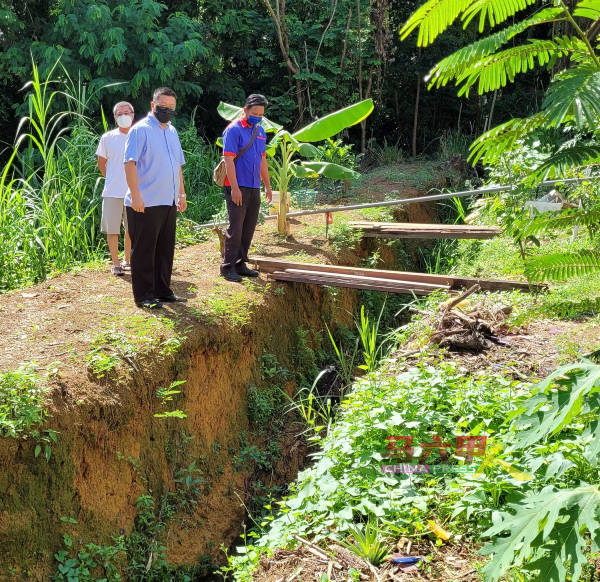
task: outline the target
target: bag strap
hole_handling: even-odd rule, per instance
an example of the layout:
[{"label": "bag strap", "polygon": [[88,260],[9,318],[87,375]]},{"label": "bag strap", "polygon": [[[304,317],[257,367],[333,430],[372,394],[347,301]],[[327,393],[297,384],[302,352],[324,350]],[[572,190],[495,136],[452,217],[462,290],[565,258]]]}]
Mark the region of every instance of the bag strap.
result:
[{"label": "bag strap", "polygon": [[258,123],[256,125],[251,138],[249,142],[234,158],[234,162],[249,149],[255,140],[258,133],[259,127]]}]

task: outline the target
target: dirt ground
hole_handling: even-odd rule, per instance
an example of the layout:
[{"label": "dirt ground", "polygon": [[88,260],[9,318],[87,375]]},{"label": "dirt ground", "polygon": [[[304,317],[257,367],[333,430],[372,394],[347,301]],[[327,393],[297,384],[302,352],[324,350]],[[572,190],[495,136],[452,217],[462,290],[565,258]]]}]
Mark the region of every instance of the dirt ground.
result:
[{"label": "dirt ground", "polygon": [[[276,549],[272,556],[262,556],[258,569],[253,574],[254,582],[320,581],[325,573],[328,580],[341,582],[353,579],[350,570],[359,571],[360,581],[383,582],[406,582],[415,580],[442,581],[463,580],[469,582],[479,580],[477,574],[475,548],[459,543],[452,543],[437,547],[429,540],[423,540],[413,545],[405,538],[401,538],[393,549],[393,554],[378,567],[374,567],[345,548],[335,544],[330,544],[325,551],[312,545],[299,537],[300,542],[294,550]],[[403,566],[396,563],[392,559],[401,557],[428,558],[417,566]]]},{"label": "dirt ground", "polygon": [[[266,275],[245,284],[226,283],[219,275],[220,254],[218,237],[213,233],[209,241],[176,251],[172,283],[175,294],[187,299],[185,303],[166,304],[163,309],[148,314],[137,308],[132,298],[130,276],[118,277],[111,276],[109,263],[63,274],[25,290],[19,290],[0,296],[0,328],[5,330],[0,342],[0,370],[12,370],[23,364],[35,363],[39,373],[58,372],[66,384],[74,375],[87,374],[89,353],[103,340],[102,334],[116,332],[137,346],[140,351],[147,351],[199,321],[209,325],[226,324],[228,318],[234,322],[242,321],[253,304],[268,300]],[[259,226],[253,244],[252,253],[257,255],[315,262],[357,264],[357,254],[349,251],[336,252],[326,238],[323,215],[315,215],[292,221],[292,236],[285,240],[277,235],[274,220]]]}]

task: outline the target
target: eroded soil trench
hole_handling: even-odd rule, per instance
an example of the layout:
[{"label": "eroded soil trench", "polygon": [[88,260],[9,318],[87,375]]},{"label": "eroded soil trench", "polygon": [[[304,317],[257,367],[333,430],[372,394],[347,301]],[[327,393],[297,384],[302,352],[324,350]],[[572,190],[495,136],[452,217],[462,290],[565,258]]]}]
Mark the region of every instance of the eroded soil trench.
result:
[{"label": "eroded soil trench", "polygon": [[[325,338],[324,321],[336,329],[351,328],[358,305],[358,292],[338,289],[333,296],[329,289],[291,284],[279,293],[267,288],[263,300],[253,305],[248,322],[238,325],[216,325],[187,306],[175,316],[176,327],[183,330],[177,349],[165,356],[165,351],[153,350],[140,359],[103,375],[75,372],[66,378],[58,375],[52,385],[49,427],[58,434],[57,443],[50,442],[50,460],[34,456],[39,440],[0,439],[0,580],[48,580],[57,569],[56,553],[63,550],[72,558],[89,543],[110,547],[116,537],[140,537],[138,560],[144,559],[148,568],[160,558],[162,542],[168,564],[184,566],[198,580],[198,565],[223,562],[223,552],[241,532],[248,505],[261,499],[271,487],[292,481],[305,461],[306,447],[297,427],[286,425],[274,435],[269,429],[268,408],[272,391],[280,388],[292,395],[301,376],[311,382]],[[395,256],[389,245],[375,248],[373,240],[337,261],[354,265],[377,250],[381,267],[394,268]],[[420,221],[434,221],[433,206],[411,205]],[[173,388],[172,400],[157,398],[157,390],[182,380],[186,383]],[[0,310],[9,313],[24,300],[6,296]],[[185,411],[185,418],[157,416],[177,410]],[[41,298],[55,287],[38,285]],[[260,398],[249,396],[253,389],[265,391]],[[189,253],[201,254],[206,251],[199,247]],[[20,361],[26,361],[28,354],[20,353]]]}]

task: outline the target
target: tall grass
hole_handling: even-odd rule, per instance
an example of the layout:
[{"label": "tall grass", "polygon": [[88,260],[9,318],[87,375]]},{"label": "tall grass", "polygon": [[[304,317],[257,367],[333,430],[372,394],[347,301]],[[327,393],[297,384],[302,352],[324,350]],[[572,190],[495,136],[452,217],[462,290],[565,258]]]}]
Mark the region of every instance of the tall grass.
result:
[{"label": "tall grass", "polygon": [[188,125],[179,131],[179,135],[186,161],[183,167],[183,173],[187,196],[188,207],[185,213],[185,218],[198,223],[209,222],[222,208],[224,204],[222,189],[213,182],[213,171],[221,156],[221,150],[216,144],[199,137],[194,121],[193,114]]},{"label": "tall grass", "polygon": [[92,260],[104,251],[104,241],[99,229],[99,201],[98,174],[94,155],[96,138],[85,118],[76,109],[82,107],[77,97],[66,92],[60,84],[52,78],[58,62],[46,80],[41,80],[36,66],[33,62],[33,79],[25,86],[31,89],[28,98],[28,115],[21,120],[14,148],[0,176],[0,293],[43,280],[54,270],[67,270],[75,264]]},{"label": "tall grass", "polygon": [[[0,172],[0,293],[43,281],[54,271],[67,271],[75,265],[106,257],[106,241],[100,230],[102,179],[98,170],[95,152],[99,136],[94,132],[86,115],[92,100],[81,80],[75,82],[61,69],[59,61],[45,79],[41,79],[34,61],[32,80],[25,87],[30,91],[27,97],[28,113],[19,124],[15,144],[6,164]],[[187,161],[184,171],[189,207],[185,216],[195,222],[208,222],[223,204],[223,196],[212,180],[213,168],[221,155],[217,147],[199,138],[192,119],[190,123],[180,134]],[[104,131],[109,129],[103,114]]]}]

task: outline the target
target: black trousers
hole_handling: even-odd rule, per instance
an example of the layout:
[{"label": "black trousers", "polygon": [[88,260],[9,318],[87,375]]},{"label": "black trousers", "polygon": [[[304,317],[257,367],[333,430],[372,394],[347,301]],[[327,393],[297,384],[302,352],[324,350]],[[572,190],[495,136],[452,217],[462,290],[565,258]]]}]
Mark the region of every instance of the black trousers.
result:
[{"label": "black trousers", "polygon": [[175,205],[169,206],[164,205],[145,208],[143,213],[136,212],[128,206],[126,210],[130,237],[132,246],[131,253],[131,275],[134,300],[138,302],[172,294],[170,286],[174,257],[177,209]]},{"label": "black trousers", "polygon": [[224,258],[222,265],[224,269],[232,267],[239,263],[248,261],[248,254],[258,219],[260,208],[260,188],[239,187],[242,193],[242,205],[238,206],[231,200],[231,187],[224,187],[229,223],[226,233],[226,238]]}]

